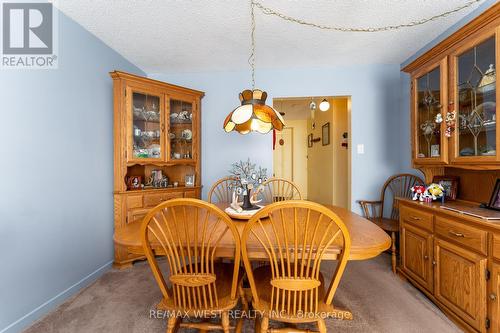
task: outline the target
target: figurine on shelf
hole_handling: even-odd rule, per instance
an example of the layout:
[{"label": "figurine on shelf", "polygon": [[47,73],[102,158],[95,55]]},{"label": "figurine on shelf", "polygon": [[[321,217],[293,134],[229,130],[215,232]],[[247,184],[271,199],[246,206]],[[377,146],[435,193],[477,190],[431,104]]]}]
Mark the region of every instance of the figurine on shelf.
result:
[{"label": "figurine on shelf", "polygon": [[413,196],[412,200],[417,201],[417,200],[421,201],[425,201],[423,199],[423,195],[426,189],[425,190],[425,186],[413,186],[411,189]]},{"label": "figurine on shelf", "polygon": [[433,201],[432,196],[429,192],[430,191],[425,190],[423,194],[421,196],[420,201],[422,201],[426,203],[431,203]]},{"label": "figurine on shelf", "polygon": [[446,120],[445,118],[446,125],[445,136],[449,138],[450,136],[451,138],[452,133],[455,129],[456,111],[446,112]]},{"label": "figurine on shelf", "polygon": [[433,200],[437,200],[438,198],[442,198],[444,195],[444,189],[442,185],[434,183],[433,183],[428,186],[427,191],[432,199]]}]

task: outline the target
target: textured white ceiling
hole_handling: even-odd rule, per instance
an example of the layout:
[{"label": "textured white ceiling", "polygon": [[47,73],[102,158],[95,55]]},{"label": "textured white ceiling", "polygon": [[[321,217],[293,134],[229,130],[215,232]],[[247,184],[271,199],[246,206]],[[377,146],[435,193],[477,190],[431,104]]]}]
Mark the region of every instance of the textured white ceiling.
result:
[{"label": "textured white ceiling", "polygon": [[[148,73],[163,73],[232,70],[248,69],[248,62],[250,42],[250,0],[240,0],[62,0],[57,2],[60,9],[121,54]],[[427,43],[478,6],[482,2],[442,19],[417,27],[388,32],[368,33],[343,33],[320,30],[283,21],[273,16],[266,16],[256,9],[257,31],[257,53],[256,64],[258,68],[282,68],[317,67],[379,63],[401,63]],[[464,4],[467,0],[263,0],[265,5],[291,16],[323,24],[343,26],[379,26],[405,23],[434,15]]]}]

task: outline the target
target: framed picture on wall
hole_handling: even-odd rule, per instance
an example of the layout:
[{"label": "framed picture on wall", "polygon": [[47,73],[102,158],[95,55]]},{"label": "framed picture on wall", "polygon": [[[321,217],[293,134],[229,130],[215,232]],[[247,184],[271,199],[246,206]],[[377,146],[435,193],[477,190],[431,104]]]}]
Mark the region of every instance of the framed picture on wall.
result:
[{"label": "framed picture on wall", "polygon": [[436,183],[440,185],[444,188],[445,192],[445,198],[449,200],[455,200],[457,196],[458,189],[459,183],[459,179],[458,177],[448,176],[434,176],[433,181],[433,183]]},{"label": "framed picture on wall", "polygon": [[307,144],[310,149],[313,145],[313,135],[312,133],[308,135],[307,140]]},{"label": "framed picture on wall", "polygon": [[322,145],[325,146],[330,144],[330,123],[328,122],[322,126]]}]

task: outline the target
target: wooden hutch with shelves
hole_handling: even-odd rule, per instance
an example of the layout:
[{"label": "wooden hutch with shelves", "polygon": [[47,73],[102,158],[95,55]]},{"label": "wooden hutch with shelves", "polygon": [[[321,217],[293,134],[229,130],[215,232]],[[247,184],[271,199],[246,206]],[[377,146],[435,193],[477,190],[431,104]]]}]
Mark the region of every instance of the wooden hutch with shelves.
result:
[{"label": "wooden hutch with shelves", "polygon": [[443,208],[443,204],[437,203],[428,204],[399,199],[400,217],[400,250],[401,258],[398,272],[423,292],[463,329],[472,332],[500,332],[500,223],[478,217],[472,217],[463,213],[478,209],[480,203],[488,201],[500,172],[500,122],[496,120],[500,115],[500,89],[497,78],[497,70],[500,66],[500,4],[498,2],[479,16],[405,67],[403,71],[411,75],[411,117],[412,165],[423,172],[427,183],[432,182],[434,176],[448,176],[459,177],[459,190],[457,200],[452,203],[462,214]]},{"label": "wooden hutch with shelves", "polygon": [[[166,200],[185,197],[201,198],[200,129],[202,92],[114,70],[110,74],[113,80],[114,106],[114,224],[115,230],[133,221],[142,219],[151,208]],[[122,268],[131,265],[133,261],[142,258],[131,253],[125,248],[115,244],[115,267]]]}]

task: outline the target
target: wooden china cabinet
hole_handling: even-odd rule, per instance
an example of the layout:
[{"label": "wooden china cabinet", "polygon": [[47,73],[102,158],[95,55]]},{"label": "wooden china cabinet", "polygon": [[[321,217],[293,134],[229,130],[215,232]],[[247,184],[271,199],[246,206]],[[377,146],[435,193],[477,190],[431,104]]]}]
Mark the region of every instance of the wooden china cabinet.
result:
[{"label": "wooden china cabinet", "polygon": [[427,181],[431,181],[433,176],[444,172],[444,167],[478,170],[498,170],[500,166],[500,155],[496,152],[500,144],[500,122],[496,122],[500,108],[496,102],[500,97],[496,70],[500,65],[499,53],[500,49],[499,4],[496,4],[476,19],[408,65],[403,70],[411,75],[411,107],[412,153],[413,165],[423,171]]},{"label": "wooden china cabinet", "polygon": [[[500,66],[500,3],[497,3],[456,32],[402,69],[411,75],[411,106],[412,161],[414,168],[421,170],[425,175],[426,183],[432,183],[434,176],[447,176],[459,178],[459,188],[457,200],[452,203],[460,211],[476,210],[480,203],[487,202],[500,175],[500,122],[496,121],[500,114],[500,89],[497,78],[497,70]],[[500,332],[500,224],[478,217],[474,217],[444,209],[442,204],[437,202],[429,204],[400,199],[400,250],[401,258],[398,272],[423,292],[443,310],[448,316],[466,331],[475,332]]]},{"label": "wooden china cabinet", "polygon": [[[145,216],[148,210],[165,200],[187,197],[201,198],[200,139],[201,99],[205,94],[202,92],[114,70],[111,74],[114,85],[114,222],[115,230]],[[115,267],[124,268],[140,257],[131,253],[125,248],[115,244]]]}]

